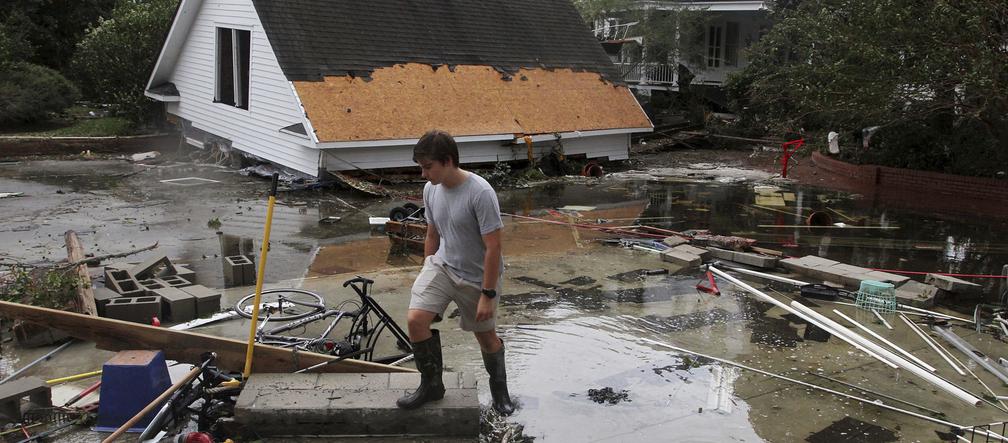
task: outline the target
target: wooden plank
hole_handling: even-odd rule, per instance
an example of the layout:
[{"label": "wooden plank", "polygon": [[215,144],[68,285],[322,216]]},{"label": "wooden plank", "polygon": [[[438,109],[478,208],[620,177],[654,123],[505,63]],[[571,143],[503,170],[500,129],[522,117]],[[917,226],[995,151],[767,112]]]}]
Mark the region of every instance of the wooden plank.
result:
[{"label": "wooden plank", "polygon": [[779,257],[784,257],[784,252],[760,247],[752,246],[751,245],[750,249],[755,252],[766,255],[774,256]]},{"label": "wooden plank", "polygon": [[[217,353],[217,366],[228,370],[241,371],[244,366],[247,342],[186,331],[181,331],[45,308],[15,303],[0,301],[0,315],[63,330],[74,337],[95,342],[98,348],[111,351],[132,350],[162,350],[168,359],[200,365],[202,353],[212,351]],[[308,352],[294,352],[279,347],[257,344],[254,353],[253,371],[258,372],[290,372],[335,359],[337,357]],[[345,360],[320,368],[317,372],[414,372],[414,370],[358,360]]]},{"label": "wooden plank", "polygon": [[[76,289],[77,295],[74,305],[74,309],[80,313],[92,316],[97,316],[97,310],[90,278],[86,264],[81,264],[74,267],[73,271],[76,275],[79,282]],[[68,262],[72,264],[84,260],[84,255],[83,248],[76,234],[72,229],[65,232],[65,241],[68,253]]]}]

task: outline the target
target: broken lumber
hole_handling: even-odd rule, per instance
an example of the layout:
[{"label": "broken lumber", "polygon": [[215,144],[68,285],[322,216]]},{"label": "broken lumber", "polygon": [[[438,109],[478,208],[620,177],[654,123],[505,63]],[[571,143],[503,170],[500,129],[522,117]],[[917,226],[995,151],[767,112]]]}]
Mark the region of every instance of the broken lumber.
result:
[{"label": "broken lumber", "polygon": [[[76,287],[77,296],[73,307],[75,311],[86,315],[97,316],[98,311],[96,305],[90,277],[86,264],[82,263],[76,266],[73,270],[77,275],[78,283]],[[73,263],[81,262],[84,258],[83,248],[76,234],[72,229],[65,232],[65,241],[68,253],[68,262]]]},{"label": "broken lumber", "polygon": [[[217,352],[217,366],[227,370],[240,371],[245,363],[247,343],[240,340],[218,337],[192,332],[175,330],[21,304],[0,301],[0,315],[42,325],[61,330],[77,338],[95,342],[97,348],[111,351],[134,350],[162,350],[166,358],[197,365],[202,363],[201,354],[210,351]],[[338,359],[334,356],[308,352],[297,352],[273,346],[256,344],[254,366],[255,372],[291,372],[320,363]],[[358,360],[345,360],[324,367],[322,372],[414,372],[410,369]]]}]

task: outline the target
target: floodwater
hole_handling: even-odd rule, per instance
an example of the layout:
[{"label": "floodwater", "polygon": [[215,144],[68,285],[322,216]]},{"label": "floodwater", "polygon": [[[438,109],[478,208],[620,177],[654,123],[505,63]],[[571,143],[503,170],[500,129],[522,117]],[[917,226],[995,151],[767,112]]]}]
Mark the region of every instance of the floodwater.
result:
[{"label": "floodwater", "polygon": [[[879,437],[896,433],[903,441],[933,441],[940,426],[787,385],[703,359],[671,352],[644,339],[675,345],[819,383],[803,372],[814,371],[870,387],[944,411],[953,423],[982,423],[999,419],[989,408],[969,408],[933,392],[922,381],[899,375],[835,340],[825,343],[801,339],[802,325],[722,284],[722,297],[701,294],[693,288],[701,279],[699,270],[680,271],[646,252],[600,244],[601,233],[526,218],[506,217],[505,239],[506,271],[498,323],[507,346],[510,388],[522,407],[507,423],[515,434],[541,441],[789,441],[856,432],[871,436],[850,441],[888,441]],[[860,266],[898,270],[998,274],[1008,258],[1006,219],[957,219],[878,207],[858,196],[786,184],[757,196],[751,182],[604,179],[599,181],[559,183],[499,192],[503,212],[553,220],[630,225],[639,222],[672,230],[701,229],[758,239],[759,245],[797,256],[814,254]],[[266,180],[244,177],[226,169],[188,165],[147,168],[117,161],[76,162],[47,160],[0,166],[0,192],[25,192],[25,196],[0,199],[0,252],[6,260],[29,261],[64,258],[63,231],[74,228],[90,253],[111,254],[159,242],[159,249],[126,260],[138,261],[158,252],[192,265],[203,285],[223,286],[217,232],[260,240],[265,213]],[[371,235],[365,217],[383,215],[400,201],[370,199],[343,190],[282,193],[273,218],[266,279],[271,285],[300,286],[323,293],[332,304],[350,296],[339,285],[354,273],[376,278],[376,295],[393,317],[402,320],[419,259],[390,254],[387,238]],[[486,378],[474,339],[448,317],[441,327],[448,369],[478,373],[481,403],[489,403]],[[92,370],[111,354],[75,344],[56,367],[41,368],[34,374],[53,377]],[[0,375],[5,375],[46,351],[3,348]],[[802,224],[812,211],[828,213],[834,222],[864,225],[857,228],[778,227]],[[249,324],[238,320],[205,328],[210,334],[243,338]],[[1004,344],[963,329],[958,333],[984,351]],[[927,349],[903,331],[892,338],[921,354]],[[250,288],[234,288],[224,295],[231,302],[249,292]],[[58,395],[87,387],[87,381],[63,389]],[[584,206],[573,212],[554,212],[563,206]],[[336,224],[319,224],[328,216],[342,217]],[[938,368],[941,359],[921,357]],[[75,441],[92,441],[93,434]],[[215,218],[221,226],[207,226]]]}]

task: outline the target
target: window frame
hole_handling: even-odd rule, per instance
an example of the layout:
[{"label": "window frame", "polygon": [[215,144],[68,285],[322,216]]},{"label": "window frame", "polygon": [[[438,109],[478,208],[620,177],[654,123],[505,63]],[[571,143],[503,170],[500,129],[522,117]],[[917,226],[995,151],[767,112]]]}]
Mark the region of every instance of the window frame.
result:
[{"label": "window frame", "polygon": [[[253,31],[252,27],[231,24],[215,23],[214,28],[214,91],[213,102],[222,104],[240,110],[248,111],[251,99],[252,61],[252,40]],[[222,58],[222,32],[230,31],[230,53],[231,59],[229,63],[231,70],[229,74],[232,91],[230,91],[230,101],[226,100],[222,90]],[[247,52],[247,59],[244,83],[242,77],[242,54]],[[243,32],[247,37],[247,47],[241,48],[243,41],[241,37]]]}]

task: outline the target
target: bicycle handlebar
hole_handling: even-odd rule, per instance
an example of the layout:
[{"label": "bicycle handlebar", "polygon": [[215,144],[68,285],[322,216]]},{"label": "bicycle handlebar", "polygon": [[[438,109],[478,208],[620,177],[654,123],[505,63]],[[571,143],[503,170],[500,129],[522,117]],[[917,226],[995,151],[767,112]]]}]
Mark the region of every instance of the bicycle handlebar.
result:
[{"label": "bicycle handlebar", "polygon": [[370,279],[358,276],[345,282],[344,281],[343,287],[346,287],[352,284],[357,283],[364,283],[365,285],[369,285],[374,284],[374,281]]}]

